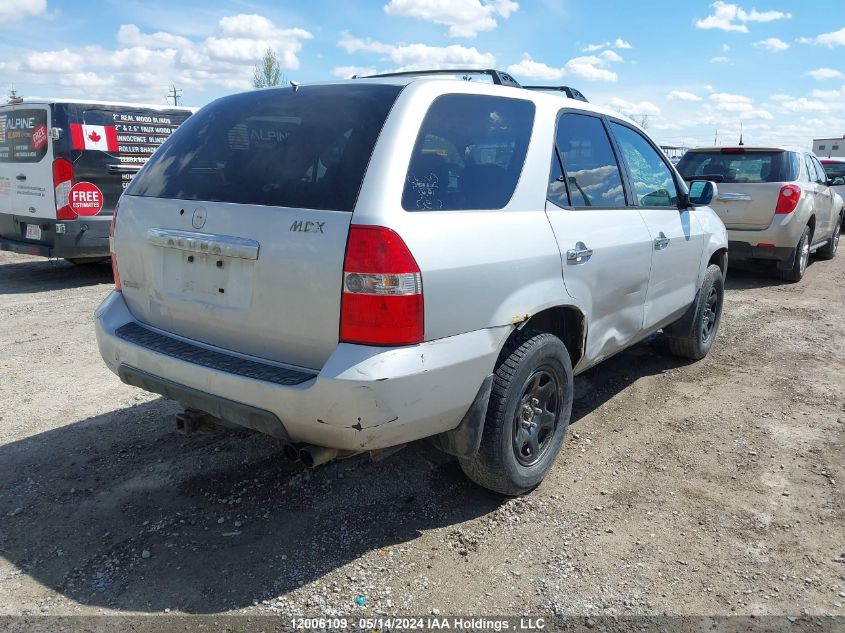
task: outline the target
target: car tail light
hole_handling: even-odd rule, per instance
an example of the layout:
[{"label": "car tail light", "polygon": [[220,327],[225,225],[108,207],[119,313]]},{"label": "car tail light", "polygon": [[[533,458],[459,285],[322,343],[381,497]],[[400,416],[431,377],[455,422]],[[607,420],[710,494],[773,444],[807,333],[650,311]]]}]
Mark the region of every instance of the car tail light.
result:
[{"label": "car tail light", "polygon": [[722,154],[740,154],[745,153],[745,149],[741,147],[727,147],[720,150]]},{"label": "car tail light", "polygon": [[423,296],[420,270],[413,256],[400,236],[390,229],[382,227],[352,225],[350,229],[345,255],[341,304],[340,337],[341,342],[371,345],[400,346],[420,343],[423,339]]},{"label": "car tail light", "polygon": [[802,191],[800,187],[796,185],[789,184],[782,187],[779,194],[775,212],[777,214],[788,214],[794,211],[800,199]]},{"label": "car tail light", "polygon": [[110,224],[109,231],[109,236],[110,256],[115,286],[115,290],[122,291],[122,284],[118,268],[115,249],[115,233],[116,223],[119,207],[119,201],[114,210]]},{"label": "car tail light", "polygon": [[74,171],[72,163],[66,159],[62,158],[58,158],[53,161],[52,168],[56,208],[58,220],[75,220],[78,216],[71,208],[69,202],[69,192],[74,183]]}]

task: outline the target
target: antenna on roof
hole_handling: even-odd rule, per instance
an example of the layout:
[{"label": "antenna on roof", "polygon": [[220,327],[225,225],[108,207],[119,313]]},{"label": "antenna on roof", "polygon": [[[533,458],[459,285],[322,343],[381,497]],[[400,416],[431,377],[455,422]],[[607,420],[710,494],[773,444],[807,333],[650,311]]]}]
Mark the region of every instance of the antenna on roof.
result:
[{"label": "antenna on roof", "polygon": [[718,129],[716,129],[714,137],[714,146],[717,146],[718,144]]},{"label": "antenna on roof", "polygon": [[740,136],[738,145],[741,146],[745,145],[744,144],[743,140],[742,125],[742,121],[740,121]]}]

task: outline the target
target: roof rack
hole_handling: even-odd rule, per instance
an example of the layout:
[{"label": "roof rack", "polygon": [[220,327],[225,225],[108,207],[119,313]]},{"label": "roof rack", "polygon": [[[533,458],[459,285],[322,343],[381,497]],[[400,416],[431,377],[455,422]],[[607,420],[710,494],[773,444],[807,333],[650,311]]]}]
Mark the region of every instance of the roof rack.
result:
[{"label": "roof rack", "polygon": [[521,87],[519,83],[508,73],[493,69],[439,69],[408,71],[381,73],[360,77],[356,75],[352,78],[366,78],[387,77],[410,76],[441,75],[487,75],[491,77],[494,84],[515,87]]},{"label": "roof rack", "polygon": [[579,101],[588,102],[587,98],[577,89],[562,85],[560,86],[553,86],[534,85],[530,86],[521,86],[524,88],[529,90],[552,91],[557,91],[564,92],[568,98],[574,99]]}]

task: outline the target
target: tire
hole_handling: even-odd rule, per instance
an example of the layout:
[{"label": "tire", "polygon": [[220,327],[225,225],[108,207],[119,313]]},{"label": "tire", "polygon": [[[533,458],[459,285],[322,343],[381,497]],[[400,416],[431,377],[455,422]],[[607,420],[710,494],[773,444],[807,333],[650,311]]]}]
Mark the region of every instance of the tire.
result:
[{"label": "tire", "polygon": [[514,496],[524,494],[539,485],[553,464],[561,448],[571,415],[573,392],[573,374],[569,354],[563,342],[551,334],[532,331],[519,332],[506,345],[496,369],[479,451],[472,457],[459,459],[462,470],[473,481],[481,486],[505,495]]},{"label": "tire", "polygon": [[816,256],[820,258],[820,259],[829,260],[834,258],[837,252],[841,229],[842,227],[842,219],[841,216],[837,218],[834,230],[828,243],[823,247],[816,251]]},{"label": "tire", "polygon": [[98,257],[84,257],[82,258],[66,258],[66,262],[67,261],[76,266],[82,266],[95,265],[107,261],[108,258]]},{"label": "tire", "polygon": [[717,335],[724,301],[724,278],[721,270],[716,264],[710,264],[707,269],[701,286],[694,302],[680,319],[664,329],[670,352],[677,356],[697,360],[704,358],[710,350]]},{"label": "tire", "polygon": [[797,245],[793,265],[790,269],[786,270],[780,271],[780,275],[783,280],[795,283],[800,281],[804,277],[809,260],[809,251],[811,234],[809,226],[805,228]]}]

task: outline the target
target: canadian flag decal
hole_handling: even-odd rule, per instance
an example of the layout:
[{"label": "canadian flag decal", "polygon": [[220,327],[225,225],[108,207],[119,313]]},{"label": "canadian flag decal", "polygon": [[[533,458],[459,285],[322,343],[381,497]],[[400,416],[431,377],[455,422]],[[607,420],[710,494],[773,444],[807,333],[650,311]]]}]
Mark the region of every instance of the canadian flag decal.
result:
[{"label": "canadian flag decal", "polygon": [[118,152],[118,147],[117,135],[115,126],[107,126],[80,124],[71,123],[70,126],[73,149],[82,150],[97,150],[111,152]]}]

